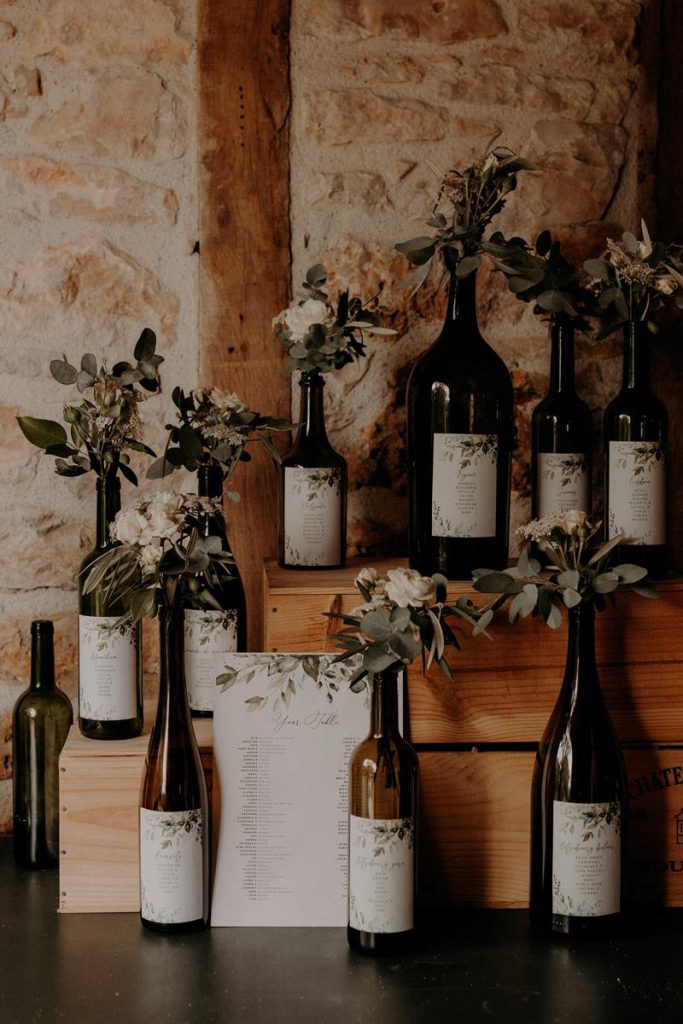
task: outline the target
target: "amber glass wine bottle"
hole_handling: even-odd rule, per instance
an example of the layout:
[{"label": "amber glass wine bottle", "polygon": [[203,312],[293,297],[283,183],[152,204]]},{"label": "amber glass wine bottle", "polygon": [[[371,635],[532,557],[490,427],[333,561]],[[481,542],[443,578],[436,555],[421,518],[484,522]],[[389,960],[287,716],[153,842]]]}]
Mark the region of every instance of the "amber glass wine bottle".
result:
[{"label": "amber glass wine bottle", "polygon": [[97,480],[97,507],[96,546],[82,562],[79,578],[79,726],[82,733],[89,738],[110,740],[131,738],[140,734],[143,722],[141,627],[120,621],[126,610],[123,601],[107,599],[105,580],[101,582],[87,594],[83,592],[87,571],[95,561],[114,546],[110,536],[110,527],[120,508],[120,483],[114,468],[108,476]]},{"label": "amber glass wine bottle", "polygon": [[567,660],[563,686],[538,750],[532,780],[531,814],[532,820],[530,898],[531,923],[558,934],[597,936],[613,930],[621,916],[624,874],[625,830],[627,811],[627,785],[622,754],[600,688],[595,656],[595,612],[592,605],[584,602],[570,610]]},{"label": "amber glass wine bottle", "polygon": [[209,813],[206,781],[188,705],[184,674],[184,635],[182,607],[179,601],[172,607],[161,607],[159,611],[160,650],[160,687],[157,711],[150,738],[141,793],[140,836],[141,921],[152,930],[169,932],[203,929],[209,924]]},{"label": "amber glass wine bottle", "polygon": [[349,920],[347,932],[350,947],[358,952],[370,954],[397,953],[410,947],[415,927],[416,849],[418,758],[410,744],[403,739],[399,730],[397,673],[389,670],[372,676],[371,733],[353,752],[349,766],[350,791],[349,848]]},{"label": "amber glass wine bottle", "polygon": [[346,558],[347,471],[346,461],[331,445],[326,434],[323,399],[324,379],[318,371],[302,372],[300,383],[301,391],[300,424],[293,449],[282,460],[280,475],[280,494],[279,564],[287,568],[316,569],[344,567]]},{"label": "amber glass wine bottle", "polygon": [[46,868],[57,866],[59,858],[59,756],[73,721],[73,710],[68,696],[55,685],[53,626],[52,621],[36,620],[31,625],[31,666],[30,687],[21,694],[14,708],[12,744],[14,813],[13,818],[13,845],[15,862],[21,867]]},{"label": "amber glass wine bottle", "polygon": [[[225,671],[225,655],[231,652],[246,650],[247,616],[245,591],[237,564],[233,561],[229,567],[229,573],[219,570],[221,583],[209,589],[220,608],[194,607],[186,606],[184,612],[185,650],[185,670],[189,705],[193,716],[210,717],[213,713],[217,675]],[[216,462],[201,464],[197,474],[199,496],[222,502],[223,470]],[[223,550],[231,552],[223,515],[219,512],[202,518],[202,533],[204,537],[214,536],[220,539]]]},{"label": "amber glass wine bottle", "polygon": [[549,392],[534,408],[532,418],[532,519],[575,509],[591,513],[591,461],[593,428],[590,408],[577,394],[575,384],[574,328],[570,320],[555,316],[551,324],[551,358]]},{"label": "amber glass wine bottle", "polygon": [[666,574],[667,548],[666,509],[666,449],[669,417],[663,404],[650,389],[648,366],[648,330],[645,322],[629,322],[624,326],[623,375],[621,390],[606,408],[604,423],[606,502],[606,533],[608,540],[619,533],[624,533],[629,542],[617,547],[616,562],[634,563],[646,568],[651,578],[662,579]]},{"label": "amber glass wine bottle", "polygon": [[480,335],[476,316],[475,272],[461,279],[452,272],[445,321],[436,343],[416,362],[408,384],[407,411],[410,565],[426,576],[440,571],[450,579],[468,579],[475,568],[507,566],[510,474],[513,427],[512,379],[504,362]]}]

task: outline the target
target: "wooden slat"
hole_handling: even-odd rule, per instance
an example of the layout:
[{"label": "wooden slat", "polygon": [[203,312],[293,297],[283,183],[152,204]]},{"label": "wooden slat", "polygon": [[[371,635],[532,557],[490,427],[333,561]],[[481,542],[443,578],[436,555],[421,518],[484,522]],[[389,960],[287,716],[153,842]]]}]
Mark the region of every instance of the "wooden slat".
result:
[{"label": "wooden slat", "polygon": [[[551,630],[537,619],[527,619],[513,626],[501,615],[491,630],[493,641],[463,633],[462,651],[448,655],[454,678],[451,682],[435,670],[425,681],[417,663],[409,669],[409,697],[412,740],[423,743],[534,742],[540,738],[560,689],[566,657],[566,628]],[[683,636],[680,625],[683,620],[683,581],[659,584],[660,598],[653,602],[627,592],[617,596],[618,610],[610,609],[598,617],[597,646],[602,686],[618,732],[624,742],[647,740],[662,742],[683,741]],[[334,635],[339,621],[323,617],[323,611],[348,611],[360,602],[352,580],[360,565],[354,564],[347,571],[291,573],[269,564],[265,572],[264,615],[265,624],[264,649],[284,651],[335,650]],[[448,589],[451,599],[471,591],[466,583],[455,583]],[[375,563],[380,571],[401,561]]]},{"label": "wooden slat", "polygon": [[[199,11],[200,272],[200,380],[238,392],[251,407],[268,414],[290,417],[290,376],[280,370],[281,349],[273,337],[270,323],[274,315],[288,304],[290,287],[289,209],[289,76],[288,45],[290,4],[284,0],[233,0],[229,3],[201,0]],[[261,564],[276,553],[277,539],[276,483],[274,469],[264,453],[255,451],[254,462],[237,470],[234,487],[242,494],[241,504],[227,508],[230,536],[247,591],[250,648],[260,648]]]}]

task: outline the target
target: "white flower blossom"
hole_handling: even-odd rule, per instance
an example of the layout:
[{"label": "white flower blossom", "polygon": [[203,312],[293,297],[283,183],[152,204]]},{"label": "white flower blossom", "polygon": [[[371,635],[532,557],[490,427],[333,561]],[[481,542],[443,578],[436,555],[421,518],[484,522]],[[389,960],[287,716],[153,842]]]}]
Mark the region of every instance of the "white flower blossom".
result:
[{"label": "white flower blossom", "polygon": [[398,568],[387,571],[386,597],[399,607],[418,607],[425,606],[434,602],[436,598],[436,590],[434,582],[431,578],[425,577],[415,570],[411,569]]},{"label": "white flower blossom", "polygon": [[151,543],[141,548],[138,559],[140,565],[144,571],[152,571],[156,569],[163,555],[163,545]]},{"label": "white flower blossom", "polygon": [[301,340],[313,324],[327,324],[331,319],[333,314],[329,306],[324,301],[313,299],[308,299],[300,303],[295,304],[282,312],[276,321],[282,321],[290,332],[293,341]]}]

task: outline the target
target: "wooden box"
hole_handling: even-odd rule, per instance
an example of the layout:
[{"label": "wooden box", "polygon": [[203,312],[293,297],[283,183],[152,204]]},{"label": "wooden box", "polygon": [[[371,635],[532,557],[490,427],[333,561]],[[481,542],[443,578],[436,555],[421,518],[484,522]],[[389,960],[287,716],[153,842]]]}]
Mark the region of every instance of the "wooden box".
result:
[{"label": "wooden box", "polygon": [[[139,797],[154,708],[151,704],[145,708],[145,726],[140,737],[119,741],[104,741],[85,739],[74,724],[60,756],[60,887],[59,910],[64,913],[77,912],[138,911],[140,906],[139,887]],[[211,779],[212,751],[212,719],[193,719],[209,787]]]},{"label": "wooden box", "polygon": [[[549,718],[562,681],[566,650],[566,627],[553,631],[537,620],[525,620],[512,627],[502,616],[491,629],[494,641],[462,634],[462,651],[449,654],[453,681],[434,671],[425,679],[417,663],[408,670],[409,734],[420,755],[422,820],[421,861],[422,900],[429,905],[460,904],[517,908],[527,904],[529,860],[529,793],[535,746]],[[683,907],[683,634],[683,581],[662,583],[659,600],[650,601],[626,592],[617,596],[618,611],[609,608],[598,620],[597,642],[601,681],[614,723],[625,748],[631,791],[630,893],[636,901]],[[272,563],[264,569],[264,649],[277,651],[332,650],[339,620],[325,618],[322,612],[348,610],[361,602],[352,580],[363,562],[359,561],[342,571],[324,572],[282,570]],[[452,598],[471,590],[467,583],[455,583],[449,591]],[[373,562],[380,572],[403,561]]]}]

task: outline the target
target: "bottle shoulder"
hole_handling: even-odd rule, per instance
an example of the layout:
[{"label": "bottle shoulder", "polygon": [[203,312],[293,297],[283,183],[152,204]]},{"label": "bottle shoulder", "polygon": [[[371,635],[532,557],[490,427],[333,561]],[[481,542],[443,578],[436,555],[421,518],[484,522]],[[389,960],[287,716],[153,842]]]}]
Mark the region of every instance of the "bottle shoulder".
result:
[{"label": "bottle shoulder", "polygon": [[347,463],[343,456],[333,448],[331,444],[298,444],[282,458],[281,464],[283,468],[339,468],[346,471]]},{"label": "bottle shoulder", "polygon": [[474,385],[490,390],[512,390],[512,383],[508,365],[489,343],[478,334],[468,338],[454,339],[443,331],[430,348],[419,357],[412,370],[409,385],[411,389],[443,383],[456,387],[466,387]]},{"label": "bottle shoulder", "polygon": [[[605,411],[605,428],[607,432],[616,431],[620,433],[629,432],[642,433],[643,429],[657,429],[666,431],[668,423],[668,414],[664,403],[650,391],[642,392],[626,389],[622,389],[610,402]],[[639,436],[632,439],[644,440],[648,438]]]},{"label": "bottle shoulder", "polygon": [[57,716],[62,717],[66,715],[73,716],[73,708],[71,700],[67,694],[58,687],[48,690],[33,690],[29,687],[20,694],[14,706],[14,715],[18,718],[30,718],[38,716]]}]

